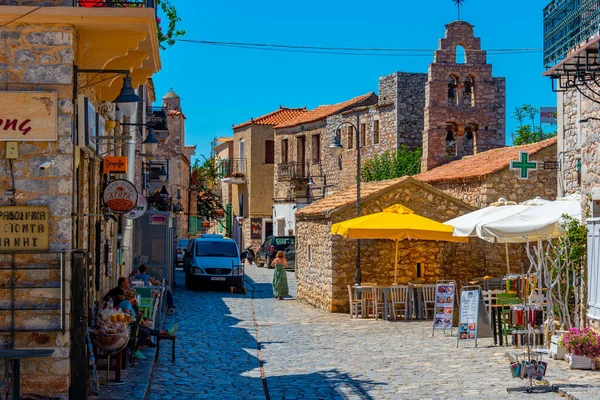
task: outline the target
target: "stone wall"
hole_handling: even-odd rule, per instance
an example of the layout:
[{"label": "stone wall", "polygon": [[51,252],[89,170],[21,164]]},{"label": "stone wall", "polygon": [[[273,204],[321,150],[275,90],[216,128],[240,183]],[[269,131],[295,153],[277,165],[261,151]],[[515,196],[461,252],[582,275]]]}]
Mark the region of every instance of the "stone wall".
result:
[{"label": "stone wall", "polygon": [[557,195],[556,189],[557,173],[556,169],[544,169],[543,161],[556,161],[556,145],[552,145],[530,156],[531,160],[538,161],[538,171],[530,172],[529,179],[518,179],[517,172],[507,167],[499,171],[479,178],[454,180],[450,181],[432,182],[431,185],[455,197],[480,208],[486,207],[502,197],[518,203],[539,196],[548,200],[554,200]]},{"label": "stone wall", "polygon": [[[299,217],[297,222],[296,269],[298,288],[298,299],[332,312],[346,312],[348,303],[347,285],[354,284],[356,241],[330,234],[331,224],[351,219],[356,215],[353,207],[347,207],[333,212],[331,219],[323,217],[315,218]],[[502,276],[506,275],[505,247],[493,245],[484,241],[472,239],[469,243],[450,243],[427,241],[400,241],[398,245],[398,283],[403,284],[419,279],[432,284],[439,279],[454,279],[461,281],[474,277],[487,275]],[[361,215],[378,212],[388,206],[399,203],[407,205],[418,214],[439,221],[446,221],[475,209],[468,205],[424,185],[408,183],[363,202],[361,206]],[[394,281],[394,242],[390,240],[361,240],[361,267],[364,281],[375,282],[380,285],[391,285]],[[509,245],[511,272],[519,271],[525,256],[522,245]],[[423,275],[417,278],[416,263],[421,263]]]},{"label": "stone wall", "polygon": [[[460,157],[485,151],[505,145],[505,78],[492,78],[492,66],[486,63],[486,52],[480,49],[480,39],[473,36],[473,26],[463,21],[457,21],[447,25],[445,38],[441,39],[434,61],[429,67],[429,78],[426,84],[425,115],[425,124],[423,140],[423,149],[422,170],[425,171]],[[446,147],[447,127],[449,123],[453,126],[456,145],[456,156],[450,154]],[[458,46],[463,46],[467,60],[463,63],[456,59],[456,50]],[[468,139],[464,133],[469,129],[474,133],[474,139]],[[455,87],[449,89],[449,79],[453,80]],[[454,102],[449,95],[450,90],[455,93]]]}]

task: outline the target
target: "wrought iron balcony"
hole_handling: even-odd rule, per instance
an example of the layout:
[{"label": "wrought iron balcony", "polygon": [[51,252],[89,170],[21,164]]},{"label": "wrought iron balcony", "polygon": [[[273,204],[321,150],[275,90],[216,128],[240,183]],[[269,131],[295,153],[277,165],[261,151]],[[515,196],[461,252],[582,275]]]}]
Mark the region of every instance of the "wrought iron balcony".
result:
[{"label": "wrought iron balcony", "polygon": [[119,0],[77,0],[76,4],[81,7],[92,8],[98,7],[119,8],[156,8],[156,0],[125,0],[123,1]]},{"label": "wrought iron balcony", "polygon": [[278,164],[278,176],[279,180],[287,180],[304,179],[308,177],[308,163],[294,162],[286,163]]},{"label": "wrought iron balcony", "polygon": [[597,32],[600,21],[600,7],[598,7],[598,0],[554,0],[544,8],[543,12],[544,36],[544,66],[549,67],[555,64],[566,56],[570,50],[585,41]]},{"label": "wrought iron balcony", "polygon": [[219,160],[218,167],[219,175],[223,183],[241,184],[245,183],[246,175],[247,172],[246,167],[246,158],[238,159],[232,158],[230,159],[225,159]]}]

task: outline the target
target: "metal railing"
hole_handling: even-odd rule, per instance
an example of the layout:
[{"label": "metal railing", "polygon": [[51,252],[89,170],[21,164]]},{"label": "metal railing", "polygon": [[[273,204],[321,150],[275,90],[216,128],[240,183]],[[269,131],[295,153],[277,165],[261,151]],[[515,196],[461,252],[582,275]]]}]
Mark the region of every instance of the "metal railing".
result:
[{"label": "metal railing", "polygon": [[245,177],[246,171],[246,158],[232,158],[230,159],[223,159],[219,160],[218,167],[219,175],[221,178],[234,177]]},{"label": "metal railing", "polygon": [[549,67],[555,64],[565,57],[571,49],[583,42],[599,31],[597,30],[600,23],[600,0],[554,0],[544,8],[543,12],[544,38],[544,66]]},{"label": "metal railing", "polygon": [[296,162],[289,163],[278,164],[278,175],[279,179],[284,180],[288,180],[300,178],[307,178],[309,169],[308,163]]},{"label": "metal railing", "polygon": [[94,8],[98,7],[117,8],[156,8],[156,0],[128,0],[124,1],[118,0],[78,0],[74,3],[79,7]]}]

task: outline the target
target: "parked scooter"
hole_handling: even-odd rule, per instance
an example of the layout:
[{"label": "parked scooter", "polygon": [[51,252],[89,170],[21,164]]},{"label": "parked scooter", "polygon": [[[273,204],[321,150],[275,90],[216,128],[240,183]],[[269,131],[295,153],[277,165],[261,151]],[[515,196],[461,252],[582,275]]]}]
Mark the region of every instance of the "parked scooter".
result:
[{"label": "parked scooter", "polygon": [[245,258],[243,257],[245,261],[247,261],[251,266],[255,261],[255,254],[252,248],[252,246],[250,246],[246,248],[243,253],[245,253]]}]

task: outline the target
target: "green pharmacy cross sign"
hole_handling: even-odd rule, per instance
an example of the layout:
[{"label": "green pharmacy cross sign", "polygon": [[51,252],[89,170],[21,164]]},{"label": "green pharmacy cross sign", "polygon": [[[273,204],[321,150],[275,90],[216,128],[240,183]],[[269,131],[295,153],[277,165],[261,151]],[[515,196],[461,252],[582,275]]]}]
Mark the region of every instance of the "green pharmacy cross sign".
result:
[{"label": "green pharmacy cross sign", "polygon": [[529,179],[529,170],[537,170],[537,161],[533,161],[529,160],[529,156],[528,152],[521,151],[519,155],[519,160],[510,160],[510,169],[518,171],[518,179]]}]

